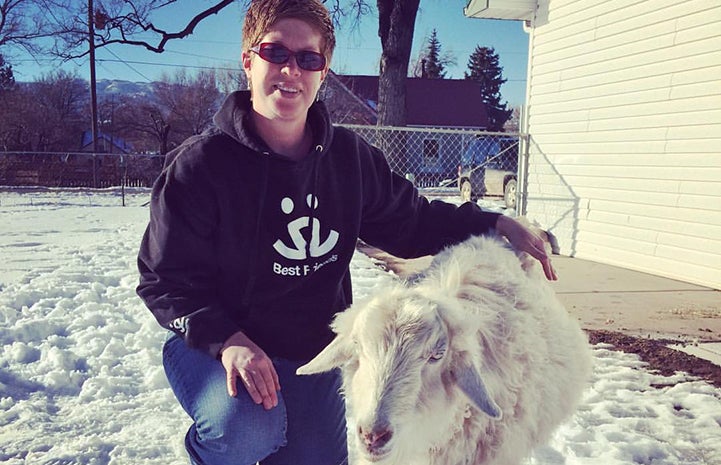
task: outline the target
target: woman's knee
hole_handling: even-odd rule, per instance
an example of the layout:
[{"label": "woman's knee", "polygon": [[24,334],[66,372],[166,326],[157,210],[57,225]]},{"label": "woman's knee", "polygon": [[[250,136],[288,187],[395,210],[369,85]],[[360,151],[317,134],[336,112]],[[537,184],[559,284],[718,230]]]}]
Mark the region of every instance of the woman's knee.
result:
[{"label": "woman's knee", "polygon": [[255,404],[244,389],[240,389],[236,397],[231,397],[227,392],[225,371],[219,362],[206,354],[187,347],[182,340],[170,339],[164,349],[164,363],[170,384],[178,400],[194,422],[186,442],[191,458],[195,453],[198,462],[203,464],[230,463],[226,461],[216,461],[216,454],[228,457],[238,457],[241,465],[247,457],[247,463],[253,463],[272,453],[285,444],[287,422],[286,407],[281,395],[278,406],[267,411],[262,406]]},{"label": "woman's knee", "polygon": [[226,464],[228,456],[238,458],[238,463],[254,463],[275,452],[286,444],[286,418],[284,405],[280,404],[267,412],[262,406],[253,405],[249,408],[245,407],[239,410],[236,405],[230,405],[224,409],[215,408],[208,411],[204,411],[195,418],[194,430],[191,434],[190,443],[195,452],[207,463],[213,463],[212,456],[226,457]]}]

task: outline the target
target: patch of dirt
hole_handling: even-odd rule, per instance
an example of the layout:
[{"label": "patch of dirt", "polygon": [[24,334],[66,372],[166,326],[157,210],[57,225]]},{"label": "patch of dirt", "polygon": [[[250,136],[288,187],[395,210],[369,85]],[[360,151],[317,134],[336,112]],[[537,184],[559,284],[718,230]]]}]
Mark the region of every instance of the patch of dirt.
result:
[{"label": "patch of dirt", "polygon": [[669,348],[667,344],[677,343],[677,341],[671,341],[641,338],[631,336],[618,332],[599,330],[588,330],[589,341],[593,344],[606,343],[621,351],[638,355],[640,359],[649,364],[649,368],[665,376],[670,376],[678,372],[685,372],[692,376],[705,380],[716,387],[721,388],[721,367],[709,361]]}]

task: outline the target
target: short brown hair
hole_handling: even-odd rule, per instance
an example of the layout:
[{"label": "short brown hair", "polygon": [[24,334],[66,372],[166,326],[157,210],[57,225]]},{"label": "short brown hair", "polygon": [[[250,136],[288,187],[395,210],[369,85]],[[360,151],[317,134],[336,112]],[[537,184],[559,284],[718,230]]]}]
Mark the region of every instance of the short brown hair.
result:
[{"label": "short brown hair", "polygon": [[319,0],[252,0],[245,16],[242,32],[242,50],[247,53],[251,47],[256,46],[264,35],[271,29],[274,24],[283,19],[296,19],[304,21],[321,34],[321,52],[330,64],[335,45],[335,38],[333,22],[327,9]]}]

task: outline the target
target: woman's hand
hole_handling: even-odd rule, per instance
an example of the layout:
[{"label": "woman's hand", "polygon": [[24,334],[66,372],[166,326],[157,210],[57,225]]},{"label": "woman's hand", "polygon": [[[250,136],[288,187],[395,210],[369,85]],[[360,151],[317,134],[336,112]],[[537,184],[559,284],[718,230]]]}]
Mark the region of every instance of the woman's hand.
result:
[{"label": "woman's hand", "polygon": [[537,234],[525,225],[509,216],[502,215],[498,217],[496,225],[496,230],[507,239],[513,246],[517,250],[525,252],[540,261],[546,276],[548,280],[558,280],[557,276],[547,253],[544,240]]},{"label": "woman's hand", "polygon": [[221,362],[226,370],[227,382],[227,388],[229,395],[234,397],[238,394],[237,379],[241,379],[253,401],[257,404],[262,404],[266,411],[278,405],[277,393],[280,389],[278,375],[271,360],[260,347],[253,342],[242,332],[238,331],[231,336],[224,344],[220,352]]}]

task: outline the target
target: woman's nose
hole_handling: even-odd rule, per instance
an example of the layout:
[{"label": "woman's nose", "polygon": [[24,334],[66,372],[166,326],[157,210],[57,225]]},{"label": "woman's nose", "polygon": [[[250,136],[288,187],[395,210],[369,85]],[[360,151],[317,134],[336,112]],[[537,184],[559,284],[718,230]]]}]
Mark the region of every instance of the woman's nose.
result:
[{"label": "woman's nose", "polygon": [[302,70],[298,65],[296,61],[296,57],[292,56],[283,66],[281,70],[291,76],[300,75]]}]

